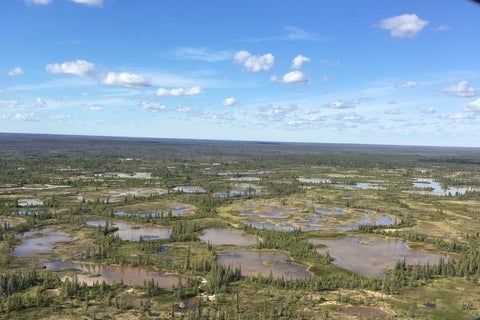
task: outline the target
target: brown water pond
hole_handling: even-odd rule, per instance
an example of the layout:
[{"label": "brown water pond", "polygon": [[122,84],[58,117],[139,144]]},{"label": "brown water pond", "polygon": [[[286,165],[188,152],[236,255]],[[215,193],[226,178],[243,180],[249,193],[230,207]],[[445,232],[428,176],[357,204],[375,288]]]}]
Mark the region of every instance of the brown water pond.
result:
[{"label": "brown water pond", "polygon": [[341,231],[356,230],[361,224],[384,225],[392,225],[396,223],[395,219],[386,215],[380,215],[375,212],[366,210],[357,210],[347,209],[340,207],[324,207],[312,206],[309,211],[305,212],[297,208],[292,208],[254,202],[243,204],[238,215],[246,218],[242,223],[258,229],[264,229],[282,231],[288,231],[296,229],[300,229],[304,231],[331,230],[343,230]]},{"label": "brown water pond", "polygon": [[249,246],[254,245],[258,243],[258,237],[251,235],[247,235],[239,231],[223,228],[212,228],[204,230],[204,234],[199,237],[201,241],[207,242],[213,245],[228,245],[245,246]]},{"label": "brown water pond", "polygon": [[[170,236],[170,231],[168,228],[164,227],[138,226],[129,223],[121,222],[114,222],[111,226],[119,228],[114,234],[118,235],[122,240],[137,241],[141,238],[145,240],[168,239]],[[107,224],[105,220],[90,220],[86,222],[86,226],[97,227],[103,227]]]},{"label": "brown water pond", "polygon": [[255,276],[259,275],[266,276],[272,276],[275,278],[283,278],[288,280],[293,279],[301,279],[310,278],[311,274],[307,270],[306,266],[295,264],[291,262],[286,254],[280,252],[270,251],[242,250],[234,250],[236,251],[221,252],[217,258],[217,262],[225,266],[230,266],[233,268],[241,268],[241,274],[245,276]]},{"label": "brown water pond", "polygon": [[55,245],[60,242],[69,242],[74,240],[74,237],[62,235],[55,228],[51,227],[46,227],[38,230],[32,231],[16,234],[16,238],[22,240],[21,244],[14,248],[13,255],[17,257],[27,257],[39,254],[51,253]]},{"label": "brown water pond", "polygon": [[153,279],[158,286],[163,289],[171,289],[179,284],[180,276],[169,274],[163,271],[145,267],[118,266],[114,265],[90,264],[71,263],[59,260],[56,261],[48,262],[41,264],[44,269],[57,272],[72,269],[78,270],[82,273],[77,274],[77,278],[79,282],[83,282],[88,285],[92,285],[96,282],[100,283],[104,281],[108,284],[120,283],[122,280],[126,285],[137,286],[145,286],[145,284]]},{"label": "brown water pond", "polygon": [[332,263],[337,266],[355,273],[370,277],[375,276],[384,277],[388,269],[393,267],[397,261],[405,259],[407,264],[426,264],[427,262],[431,264],[437,263],[442,258],[446,257],[440,254],[430,253],[419,250],[410,249],[404,241],[396,240],[390,240],[376,237],[360,236],[346,236],[339,239],[312,239],[308,240],[314,245],[323,245],[327,248],[320,248],[316,251],[322,254],[328,252],[334,259]]}]

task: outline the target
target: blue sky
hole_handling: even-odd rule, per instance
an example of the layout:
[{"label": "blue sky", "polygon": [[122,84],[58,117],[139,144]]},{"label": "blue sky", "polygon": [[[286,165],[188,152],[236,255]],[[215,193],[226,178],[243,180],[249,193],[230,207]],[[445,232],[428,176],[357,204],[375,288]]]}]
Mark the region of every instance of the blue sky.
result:
[{"label": "blue sky", "polygon": [[477,34],[480,29],[480,5],[468,0],[259,0],[161,0],[0,0],[0,132],[14,132],[176,138],[416,145],[465,146],[480,147],[480,45]]}]

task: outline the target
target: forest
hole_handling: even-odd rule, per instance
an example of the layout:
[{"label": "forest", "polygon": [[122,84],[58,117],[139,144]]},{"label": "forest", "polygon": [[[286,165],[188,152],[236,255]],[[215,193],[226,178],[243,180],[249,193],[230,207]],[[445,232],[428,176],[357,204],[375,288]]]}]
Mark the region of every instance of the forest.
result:
[{"label": "forest", "polygon": [[480,149],[435,147],[158,139],[17,134],[0,133],[0,319],[380,319],[480,319]]}]

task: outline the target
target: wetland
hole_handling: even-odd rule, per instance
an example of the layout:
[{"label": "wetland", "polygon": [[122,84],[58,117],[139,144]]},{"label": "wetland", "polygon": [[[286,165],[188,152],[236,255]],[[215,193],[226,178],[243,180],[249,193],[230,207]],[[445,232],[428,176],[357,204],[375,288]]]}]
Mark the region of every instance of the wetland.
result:
[{"label": "wetland", "polygon": [[85,319],[172,319],[234,319],[245,318],[268,319],[358,319],[362,318],[473,319],[480,315],[480,150],[472,148],[444,148],[210,141],[0,134],[0,240],[0,319],[60,319],[66,314]]}]

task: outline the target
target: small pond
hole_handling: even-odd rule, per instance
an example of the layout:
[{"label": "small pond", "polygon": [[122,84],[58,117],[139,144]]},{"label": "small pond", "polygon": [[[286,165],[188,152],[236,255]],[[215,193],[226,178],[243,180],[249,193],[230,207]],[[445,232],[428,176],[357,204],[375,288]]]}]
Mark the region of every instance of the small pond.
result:
[{"label": "small pond", "polygon": [[297,212],[300,210],[293,208],[288,208],[280,207],[272,205],[259,205],[256,203],[252,203],[245,205],[239,214],[241,216],[256,216],[262,218],[278,219],[282,219],[288,218],[292,214]]},{"label": "small pond", "polygon": [[472,187],[462,186],[455,187],[453,186],[448,186],[445,190],[440,183],[432,179],[426,178],[417,178],[412,183],[415,190],[408,190],[404,192],[415,194],[419,194],[439,196],[447,196],[464,195],[468,191],[477,191],[479,190]]},{"label": "small pond", "polygon": [[228,245],[245,246],[249,246],[257,244],[258,240],[256,236],[250,235],[245,234],[239,231],[223,228],[212,228],[204,230],[206,231],[199,237],[201,241],[208,242],[214,245]]},{"label": "small pond", "polygon": [[320,178],[297,178],[297,181],[301,182],[299,183],[312,184],[327,184],[331,183],[331,181],[330,179]]},{"label": "small pond", "polygon": [[77,276],[78,282],[83,282],[88,285],[92,285],[96,282],[100,283],[104,281],[108,284],[119,283],[123,280],[124,284],[135,286],[144,286],[146,282],[150,281],[153,279],[160,288],[167,289],[172,289],[173,286],[178,286],[180,276],[169,274],[163,271],[145,267],[117,266],[113,265],[91,264],[86,264],[72,263],[56,260],[57,261],[48,262],[41,264],[44,269],[56,272],[69,269],[75,269],[81,271]]},{"label": "small pond", "polygon": [[50,227],[46,227],[35,231],[30,231],[22,233],[16,234],[15,237],[21,240],[21,244],[14,248],[13,255],[17,257],[27,257],[39,254],[51,253],[53,251],[53,247],[58,243],[63,242],[69,242],[74,240],[74,237],[62,235],[55,229]]},{"label": "small pond", "polygon": [[[168,239],[170,236],[170,230],[165,227],[139,226],[134,225],[129,223],[119,222],[115,222],[110,225],[119,229],[114,234],[119,236],[122,240],[137,241],[141,238],[145,240],[164,239]],[[104,220],[91,220],[86,222],[86,225],[92,227],[105,227],[106,221]]]},{"label": "small pond", "polygon": [[247,276],[254,276],[258,275],[267,276],[271,275],[276,278],[284,278],[288,280],[293,279],[301,279],[310,278],[311,274],[307,270],[308,267],[291,263],[288,256],[284,253],[272,251],[239,250],[238,250],[233,251],[223,252],[217,256],[217,262],[225,266],[230,266],[233,268],[241,268],[242,275]]},{"label": "small pond", "polygon": [[335,188],[339,189],[352,190],[378,190],[383,189],[377,183],[373,183],[359,182],[354,185],[344,184],[335,184]]},{"label": "small pond", "polygon": [[28,198],[26,199],[21,199],[17,200],[17,205],[21,207],[36,206],[41,206],[44,204],[43,201],[42,201],[38,199]]},{"label": "small pond", "polygon": [[375,276],[384,277],[388,268],[393,268],[397,261],[405,259],[408,264],[426,264],[427,262],[431,264],[437,263],[444,255],[409,249],[407,245],[404,241],[396,240],[390,240],[376,237],[360,236],[346,236],[339,239],[312,239],[308,240],[314,245],[323,245],[327,247],[317,249],[318,253],[324,254],[328,251],[334,259],[332,263],[337,266],[355,273],[369,277]]},{"label": "small pond", "polygon": [[[263,229],[283,231],[298,229],[305,231],[330,230],[340,230],[344,231],[355,230],[362,224],[382,225],[383,226],[392,225],[397,222],[394,218],[384,215],[379,215],[372,211],[362,210],[355,210],[350,213],[344,209],[339,207],[327,208],[313,207],[314,214],[302,214],[285,216],[283,212],[275,209],[272,213],[253,214],[252,212],[250,219],[242,221],[242,223],[258,229]],[[351,220],[347,222],[344,221],[347,214],[352,214],[353,216]],[[246,215],[252,211],[242,211],[243,215]],[[339,221],[336,216],[343,217]]]}]

